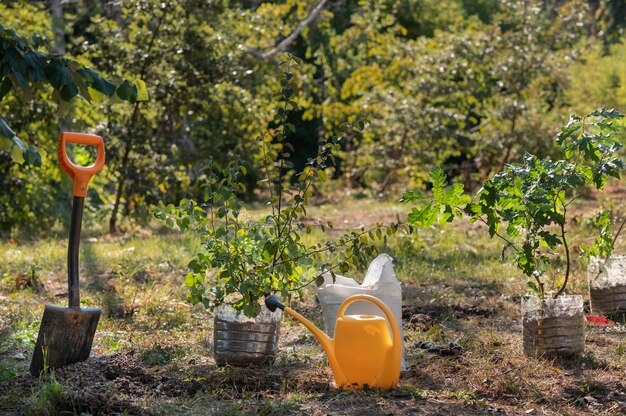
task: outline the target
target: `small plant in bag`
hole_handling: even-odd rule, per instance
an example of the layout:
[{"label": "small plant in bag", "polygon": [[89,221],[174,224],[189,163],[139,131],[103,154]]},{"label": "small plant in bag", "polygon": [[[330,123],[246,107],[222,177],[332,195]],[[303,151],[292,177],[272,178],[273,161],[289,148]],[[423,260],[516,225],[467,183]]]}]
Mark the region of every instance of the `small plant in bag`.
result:
[{"label": "small plant in bag", "polygon": [[[602,190],[609,177],[619,178],[624,165],[619,154],[622,144],[614,135],[613,121],[624,116],[613,110],[600,109],[584,117],[572,116],[556,138],[556,150],[564,155],[562,159],[542,158],[526,153],[521,163],[505,165],[503,171],[485,181],[473,201],[464,194],[462,184],[446,185],[445,177],[439,168],[430,173],[433,184],[433,195],[430,199],[415,191],[404,193],[403,202],[421,202],[419,207],[414,208],[408,219],[409,223],[420,226],[430,226],[437,222],[444,223],[466,216],[473,222],[480,221],[487,226],[490,237],[497,237],[504,242],[503,259],[506,251],[513,251],[513,263],[528,279],[528,286],[535,295],[522,298],[523,334],[524,351],[528,356],[555,355],[577,355],[584,351],[584,321],[582,296],[563,296],[570,279],[574,254],[568,234],[571,224],[568,216],[571,205],[589,188]],[[608,231],[603,228],[596,239],[595,249],[609,255],[614,245],[607,236]],[[556,270],[553,287],[547,287],[546,272]],[[558,267],[553,266],[560,262],[564,264],[565,270],[562,276]]]}]

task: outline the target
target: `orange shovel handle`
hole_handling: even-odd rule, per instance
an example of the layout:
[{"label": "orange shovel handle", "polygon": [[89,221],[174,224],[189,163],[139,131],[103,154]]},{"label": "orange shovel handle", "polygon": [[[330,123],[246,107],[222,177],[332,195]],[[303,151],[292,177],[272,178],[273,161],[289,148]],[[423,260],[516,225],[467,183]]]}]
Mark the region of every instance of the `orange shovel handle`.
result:
[{"label": "orange shovel handle", "polygon": [[[105,155],[104,142],[102,137],[95,135],[82,133],[68,132],[64,132],[60,135],[58,147],[58,159],[61,169],[67,173],[74,181],[73,196],[86,197],[88,184],[91,178],[103,168],[105,161]],[[97,146],[97,155],[95,163],[91,166],[82,167],[75,164],[69,160],[66,149],[66,143],[70,143]]]}]

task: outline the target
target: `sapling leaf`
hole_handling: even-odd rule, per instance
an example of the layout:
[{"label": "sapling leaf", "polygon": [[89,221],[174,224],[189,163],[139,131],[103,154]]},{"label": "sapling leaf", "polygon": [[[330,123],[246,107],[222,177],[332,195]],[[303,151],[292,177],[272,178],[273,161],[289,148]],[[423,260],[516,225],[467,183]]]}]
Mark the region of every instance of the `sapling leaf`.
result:
[{"label": "sapling leaf", "polygon": [[532,276],[536,269],[535,265],[536,266],[533,254],[533,248],[531,243],[526,242],[522,245],[522,249],[517,254],[517,266],[524,274],[528,276]]},{"label": "sapling leaf", "polygon": [[437,200],[440,198],[443,189],[446,183],[446,177],[442,169],[438,167],[434,167],[430,172],[429,177],[431,179],[433,187],[432,190],[434,199]]},{"label": "sapling leaf", "polygon": [[557,235],[545,230],[539,232],[539,235],[542,239],[551,249],[555,249],[558,245],[562,244],[561,240]]},{"label": "sapling leaf", "polygon": [[536,282],[529,280],[528,282],[528,286],[531,290],[533,293],[538,294],[541,292],[539,287],[536,283]]},{"label": "sapling leaf", "polygon": [[619,119],[624,117],[625,116],[617,111],[618,110],[612,109],[600,108],[590,113],[589,115],[594,117],[598,117],[612,119]]},{"label": "sapling leaf", "polygon": [[414,191],[408,191],[404,193],[403,194],[401,199],[400,202],[404,203],[408,203],[421,201],[426,199],[424,195],[420,192],[416,190],[412,190]]},{"label": "sapling leaf", "polygon": [[484,207],[494,207],[496,204],[498,199],[497,195],[497,191],[492,181],[489,180],[484,182],[483,187],[478,191],[479,203]]},{"label": "sapling leaf", "polygon": [[495,210],[490,209],[485,212],[486,216],[486,220],[490,237],[492,238],[497,234],[500,224],[500,222],[496,214]]},{"label": "sapling leaf", "polygon": [[438,217],[440,213],[439,207],[433,200],[419,209],[414,207],[408,217],[408,222],[413,225],[416,225],[422,227],[427,227],[431,226],[436,222]]}]

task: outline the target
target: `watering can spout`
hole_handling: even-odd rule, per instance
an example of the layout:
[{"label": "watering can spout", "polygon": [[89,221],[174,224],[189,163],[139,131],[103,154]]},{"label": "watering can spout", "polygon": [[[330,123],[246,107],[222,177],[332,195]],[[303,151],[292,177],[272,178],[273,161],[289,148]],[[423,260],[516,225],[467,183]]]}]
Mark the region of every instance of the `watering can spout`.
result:
[{"label": "watering can spout", "polygon": [[268,309],[273,312],[278,308],[282,310],[289,315],[304,325],[315,337],[321,345],[327,356],[330,364],[335,374],[342,374],[336,357],[334,345],[334,340],[329,337],[311,322],[303,316],[297,312],[281,303],[276,295],[272,295],[265,298],[265,304]]},{"label": "watering can spout", "polygon": [[275,312],[278,307],[282,310],[286,309],[285,308],[285,305],[281,303],[278,297],[274,294],[273,295],[267,296],[265,299],[265,304],[268,309],[272,312]]}]

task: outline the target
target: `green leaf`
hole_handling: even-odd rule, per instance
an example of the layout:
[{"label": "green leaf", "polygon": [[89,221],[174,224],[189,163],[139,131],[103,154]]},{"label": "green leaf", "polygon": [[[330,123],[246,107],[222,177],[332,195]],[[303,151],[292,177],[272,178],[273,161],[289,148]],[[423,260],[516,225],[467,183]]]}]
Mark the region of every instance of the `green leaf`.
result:
[{"label": "green leaf", "polygon": [[115,85],[109,81],[103,78],[95,71],[88,67],[85,67],[77,71],[85,80],[88,86],[102,94],[106,95],[107,97],[111,97],[116,91]]},{"label": "green leaf", "polygon": [[134,81],[134,85],[136,89],[137,93],[137,101],[144,102],[149,100],[149,96],[147,88],[145,82],[142,80],[138,79]]},{"label": "green leaf", "polygon": [[27,72],[32,81],[41,81],[46,77],[45,73],[41,58],[46,56],[42,53],[31,52],[23,55],[23,58],[28,68]]},{"label": "green leaf", "polygon": [[71,81],[67,84],[62,86],[60,90],[60,96],[63,100],[68,101],[72,100],[78,93],[78,86],[72,81]]},{"label": "green leaf", "polygon": [[72,82],[71,76],[69,72],[62,61],[58,60],[53,60],[45,67],[45,71],[46,77],[49,83],[56,89],[61,89],[65,85]]},{"label": "green leaf", "polygon": [[27,164],[38,167],[42,166],[42,159],[41,155],[38,150],[33,147],[34,146],[29,146],[29,147],[24,153],[23,151],[23,156]]},{"label": "green leaf", "polygon": [[415,202],[422,201],[426,199],[424,195],[420,192],[416,190],[412,190],[414,191],[408,191],[403,194],[400,200],[401,203],[410,203]]},{"label": "green leaf", "polygon": [[590,113],[590,116],[606,118],[611,119],[617,119],[622,118],[625,116],[617,111],[618,110],[612,109],[601,108],[599,109],[594,111]]},{"label": "green leaf", "polygon": [[0,85],[0,102],[6,95],[11,90],[12,86],[12,82],[8,76],[3,79],[1,84]]},{"label": "green leaf", "polygon": [[522,246],[522,250],[517,253],[517,263],[518,267],[524,274],[528,276],[532,276],[536,269],[535,260],[533,254],[533,247],[531,243],[525,242]]},{"label": "green leaf", "polygon": [[413,225],[416,225],[422,227],[428,227],[433,225],[438,222],[438,218],[440,214],[440,206],[433,201],[432,201],[419,209],[414,207],[408,217],[408,222]]},{"label": "green leaf", "polygon": [[555,249],[557,246],[561,244],[561,240],[557,235],[552,233],[548,231],[540,231],[539,234],[540,236],[543,240],[551,249]]},{"label": "green leaf", "polygon": [[126,79],[124,82],[117,87],[116,93],[120,99],[133,103],[137,101],[137,89],[135,85]]},{"label": "green leaf", "polygon": [[484,181],[483,187],[478,191],[479,199],[481,206],[486,207],[494,207],[497,202],[497,190],[494,185],[492,180]]},{"label": "green leaf", "polygon": [[24,155],[24,151],[22,151],[19,147],[15,146],[13,146],[11,150],[11,157],[13,161],[19,164],[23,164],[25,162]]},{"label": "green leaf", "polygon": [[580,125],[581,118],[575,115],[570,115],[570,119],[568,123],[564,126],[560,132],[557,137],[557,144],[563,144],[566,139],[570,137],[581,128]]},{"label": "green leaf", "polygon": [[442,190],[446,183],[446,177],[443,171],[440,167],[434,167],[430,172],[429,176],[432,182],[433,186],[433,197],[437,200],[440,194],[441,194]]},{"label": "green leaf", "polygon": [[26,148],[22,143],[16,136],[14,131],[9,127],[5,120],[1,117],[0,118],[0,135],[11,140],[15,145],[20,147],[22,151],[26,149]]}]

